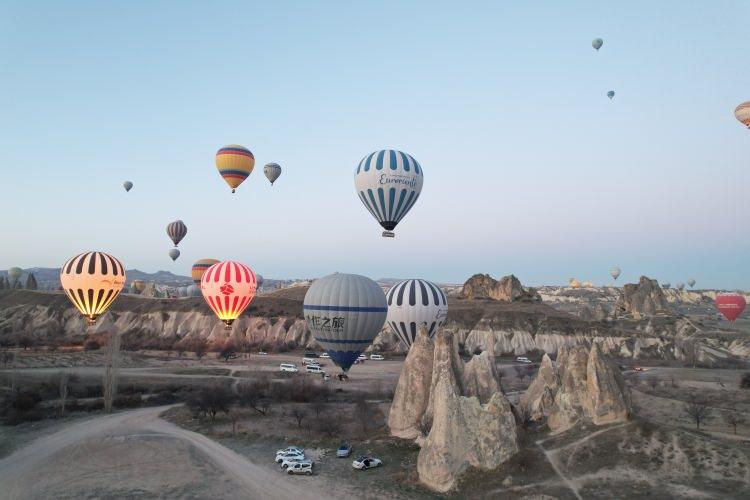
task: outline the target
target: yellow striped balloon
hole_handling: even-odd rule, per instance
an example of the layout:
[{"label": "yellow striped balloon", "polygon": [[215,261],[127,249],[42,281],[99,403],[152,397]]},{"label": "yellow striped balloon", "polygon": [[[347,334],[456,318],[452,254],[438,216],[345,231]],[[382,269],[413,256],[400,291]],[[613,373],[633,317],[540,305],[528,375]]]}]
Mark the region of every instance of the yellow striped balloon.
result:
[{"label": "yellow striped balloon", "polygon": [[126,280],[125,271],[119,260],[103,252],[85,252],[70,259],[62,266],[60,278],[62,286],[68,297],[75,306],[87,319],[89,324],[93,324],[96,320],[112,303],[117,297],[123,288]]},{"label": "yellow striped balloon", "polygon": [[196,261],[193,265],[191,271],[191,276],[193,280],[196,285],[200,285],[202,276],[208,268],[221,261],[216,259],[206,258]]},{"label": "yellow striped balloon", "polygon": [[220,149],[216,154],[215,161],[217,169],[222,177],[232,189],[233,194],[236,188],[252,173],[255,162],[254,156],[250,150],[240,145],[229,145]]}]

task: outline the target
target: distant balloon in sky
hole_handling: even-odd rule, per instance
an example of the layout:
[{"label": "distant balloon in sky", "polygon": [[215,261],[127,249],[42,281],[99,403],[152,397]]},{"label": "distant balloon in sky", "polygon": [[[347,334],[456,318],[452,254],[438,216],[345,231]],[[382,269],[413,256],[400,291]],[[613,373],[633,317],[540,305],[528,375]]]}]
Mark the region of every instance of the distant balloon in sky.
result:
[{"label": "distant balloon in sky", "polygon": [[177,220],[168,224],[166,230],[169,237],[172,241],[176,247],[180,242],[187,234],[187,228],[185,224],[181,220]]},{"label": "distant balloon in sky", "polygon": [[234,322],[248,306],[255,296],[257,285],[255,273],[249,266],[236,261],[223,261],[213,265],[203,274],[201,282],[201,291],[205,300],[216,315],[229,329]]},{"label": "distant balloon in sky", "polygon": [[280,166],[276,163],[269,163],[264,166],[264,174],[271,183],[272,185],[278,178],[281,174],[282,170]]},{"label": "distant balloon in sky", "polygon": [[173,261],[176,261],[178,257],[179,259],[180,253],[179,249],[175,248],[171,248],[168,253],[170,257]]},{"label": "distant balloon in sky", "polygon": [[99,316],[103,314],[123,289],[126,279],[124,268],[119,260],[103,252],[87,252],[76,256],[68,260],[61,269],[60,280],[63,289],[72,303],[87,319],[89,324],[93,324]]},{"label": "distant balloon in sky", "polygon": [[427,328],[428,335],[431,339],[447,318],[448,308],[447,296],[439,286],[429,281],[420,279],[410,279],[398,283],[391,288],[386,295],[388,310],[386,321],[392,330],[408,349],[412,345],[419,327],[423,325]]},{"label": "distant balloon in sky", "polygon": [[746,301],[743,295],[736,293],[723,293],[716,296],[715,301],[716,306],[719,311],[728,321],[733,322],[742,314],[746,306]]},{"label": "distant balloon in sky", "polygon": [[215,162],[217,168],[220,174],[225,181],[232,189],[233,194],[236,189],[252,172],[254,168],[255,160],[253,153],[248,149],[239,145],[229,145],[222,148],[216,153]]},{"label": "distant balloon in sky", "polygon": [[621,273],[621,271],[619,267],[614,267],[609,270],[611,277],[616,280],[619,277]]},{"label": "distant balloon in sky", "polygon": [[607,92],[607,96],[611,101],[615,95],[615,91],[611,90]]},{"label": "distant balloon in sky", "polygon": [[668,283],[663,283],[662,286],[663,289],[670,289],[671,285],[671,284],[667,282]]},{"label": "distant balloon in sky", "polygon": [[680,292],[684,290],[685,286],[685,284],[681,282],[679,283],[677,283],[676,287]]},{"label": "distant balloon in sky", "polygon": [[599,50],[603,45],[604,41],[600,38],[595,38],[592,42],[592,46],[595,50],[599,51]]},{"label": "distant balloon in sky", "polygon": [[314,338],[328,353],[333,361],[346,372],[354,363],[360,354],[368,347],[384,325],[388,309],[385,296],[379,285],[371,279],[359,275],[338,273],[315,280],[306,293],[303,304],[303,313]]},{"label": "distant balloon in sky", "polygon": [[737,120],[750,129],[750,100],[737,106],[734,112],[734,114]]},{"label": "distant balloon in sky", "polygon": [[256,274],[256,279],[258,288],[259,288],[263,285],[264,281],[264,279],[262,275],[258,274]]},{"label": "distant balloon in sky", "polygon": [[373,152],[362,159],[355,172],[355,189],[361,201],[372,215],[380,224],[384,228],[383,237],[394,237],[393,229],[415,204],[421,192],[423,183],[423,172],[421,167],[415,159],[409,155],[400,151],[387,149]]},{"label": "distant balloon in sky", "polygon": [[206,258],[198,260],[194,263],[191,269],[191,276],[194,283],[198,285],[201,283],[201,279],[206,270],[213,265],[221,261],[215,259]]},{"label": "distant balloon in sky", "polygon": [[23,272],[22,268],[16,267],[11,267],[8,271],[9,279],[10,277],[11,284],[18,280],[21,276]]},{"label": "distant balloon in sky", "polygon": [[692,289],[696,283],[696,280],[692,278],[691,278],[687,280],[687,283]]},{"label": "distant balloon in sky", "polygon": [[128,192],[133,188],[133,183],[129,181],[125,181],[123,184],[124,189]]}]

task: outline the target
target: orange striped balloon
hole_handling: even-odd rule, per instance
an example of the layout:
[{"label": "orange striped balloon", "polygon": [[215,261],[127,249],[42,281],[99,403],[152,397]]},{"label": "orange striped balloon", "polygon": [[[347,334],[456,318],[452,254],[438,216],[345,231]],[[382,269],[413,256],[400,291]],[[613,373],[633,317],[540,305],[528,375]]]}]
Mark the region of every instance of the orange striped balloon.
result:
[{"label": "orange striped balloon", "polygon": [[236,261],[223,261],[210,266],[203,275],[201,281],[201,292],[208,305],[217,316],[229,329],[234,322],[248,306],[253,299],[257,288],[257,282],[256,275],[250,267]]},{"label": "orange striped balloon", "polygon": [[214,264],[220,262],[220,260],[208,258],[198,260],[194,263],[191,269],[191,276],[193,280],[196,285],[200,285],[203,274]]},{"label": "orange striped balloon", "polygon": [[737,120],[750,129],[750,101],[742,103],[736,107],[734,113]]},{"label": "orange striped balloon", "polygon": [[62,267],[60,278],[62,286],[68,297],[75,306],[87,319],[89,324],[93,324],[96,320],[112,303],[123,289],[126,279],[124,268],[119,260],[103,252],[87,252],[76,256],[68,260]]},{"label": "orange striped balloon", "polygon": [[248,149],[239,145],[228,145],[218,150],[216,154],[215,161],[216,166],[220,174],[225,181],[232,189],[233,194],[236,188],[251,174],[254,168],[255,160],[253,153]]}]

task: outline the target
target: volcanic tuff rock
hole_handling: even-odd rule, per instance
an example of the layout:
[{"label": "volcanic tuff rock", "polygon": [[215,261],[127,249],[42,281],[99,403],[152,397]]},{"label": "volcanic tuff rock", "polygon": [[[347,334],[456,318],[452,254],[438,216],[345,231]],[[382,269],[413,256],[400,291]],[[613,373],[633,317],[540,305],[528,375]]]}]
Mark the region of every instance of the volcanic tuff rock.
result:
[{"label": "volcanic tuff rock", "polygon": [[615,305],[615,316],[631,316],[635,319],[639,319],[653,316],[659,314],[671,314],[672,312],[661,288],[656,280],[650,279],[645,276],[641,276],[638,284],[625,284]]},{"label": "volcanic tuff rock", "polygon": [[[389,416],[391,435],[410,438],[417,436],[421,448],[418,458],[418,471],[421,482],[435,491],[447,491],[454,487],[457,479],[468,466],[490,470],[497,467],[518,451],[515,421],[510,405],[500,390],[499,380],[491,351],[484,352],[465,363],[458,356],[457,342],[453,333],[443,330],[437,333],[434,345],[424,331],[420,331],[402,370]],[[433,359],[428,359],[432,351]]]},{"label": "volcanic tuff rock", "polygon": [[528,411],[529,419],[536,421],[546,418],[549,414],[554,402],[555,397],[560,386],[560,379],[553,363],[549,356],[545,353],[543,356],[537,375],[520,399],[520,403],[521,407]]},{"label": "volcanic tuff rock", "polygon": [[487,298],[495,300],[508,302],[523,301],[541,301],[539,294],[533,288],[526,290],[514,275],[506,276],[497,281],[486,274],[475,274],[465,282],[461,294],[462,297],[467,299],[480,298]]}]

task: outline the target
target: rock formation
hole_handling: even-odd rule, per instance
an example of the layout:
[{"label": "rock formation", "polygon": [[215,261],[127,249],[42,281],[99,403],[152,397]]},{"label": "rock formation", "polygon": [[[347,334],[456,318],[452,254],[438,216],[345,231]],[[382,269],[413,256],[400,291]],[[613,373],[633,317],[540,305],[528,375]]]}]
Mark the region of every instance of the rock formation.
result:
[{"label": "rock formation", "polygon": [[[455,334],[444,330],[436,334],[434,345],[423,330],[418,333],[418,342],[413,345],[400,376],[389,417],[389,424],[392,435],[409,438],[419,436],[417,442],[421,446],[417,467],[421,483],[434,490],[444,492],[452,489],[461,473],[469,466],[490,470],[497,467],[518,451],[515,420],[510,405],[500,390],[499,380],[491,351],[485,351],[465,363],[459,358]],[[430,351],[434,357],[428,360]]]},{"label": "rock formation", "polygon": [[466,281],[461,292],[462,297],[468,299],[489,299],[508,302],[523,301],[541,301],[540,297],[534,289],[524,289],[520,282],[514,275],[506,276],[497,281],[486,274],[475,274]]},{"label": "rock formation", "polygon": [[641,276],[638,284],[625,284],[615,305],[615,312],[616,316],[628,316],[638,319],[649,317],[659,314],[671,314],[671,309],[658,282],[645,276]]},{"label": "rock formation", "polygon": [[604,358],[598,345],[595,344],[589,349],[582,345],[561,349],[558,354],[556,367],[552,365],[551,359],[545,355],[536,378],[521,398],[520,404],[534,421],[546,417],[549,428],[554,431],[561,431],[569,428],[581,421],[585,421],[600,425],[626,420],[631,410],[631,403],[629,391],[617,367]]}]

